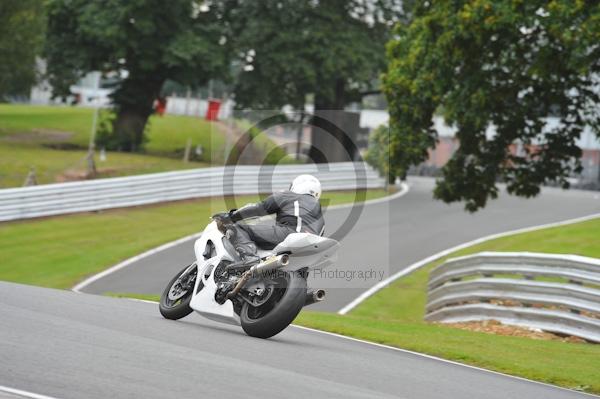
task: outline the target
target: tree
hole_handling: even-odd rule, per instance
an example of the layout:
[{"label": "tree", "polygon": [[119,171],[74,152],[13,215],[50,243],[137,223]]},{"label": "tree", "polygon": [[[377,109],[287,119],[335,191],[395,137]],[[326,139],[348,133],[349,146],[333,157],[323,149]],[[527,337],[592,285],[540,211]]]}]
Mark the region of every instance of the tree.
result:
[{"label": "tree", "polygon": [[382,125],[372,131],[369,137],[369,147],[365,159],[366,162],[375,167],[378,172],[388,180],[388,183],[393,184],[396,179],[396,176],[390,168],[389,151],[389,140],[390,136],[389,127]]},{"label": "tree", "polygon": [[36,81],[36,57],[39,53],[43,44],[44,22],[43,4],[41,0],[3,0],[0,4],[0,61],[0,100],[12,95],[20,95],[27,94]]},{"label": "tree", "polygon": [[[313,94],[316,114],[326,117],[313,119],[313,146],[317,149],[333,151],[335,146],[323,131],[332,129],[324,125],[333,113],[323,114],[324,110],[343,110],[347,104],[360,100],[364,94],[373,92],[373,84],[385,66],[385,43],[390,37],[391,25],[404,15],[399,1],[389,0],[360,1],[355,0],[300,1],[290,0],[265,0],[257,2],[242,1],[232,24],[236,39],[236,46],[240,51],[240,70],[235,89],[235,101],[240,107],[259,108],[279,108],[285,105],[290,105],[297,110],[304,110],[306,95]],[[310,157],[317,162],[325,162],[328,155],[315,150]],[[344,132],[340,129],[335,129],[333,141],[345,142]]]},{"label": "tree", "polygon": [[126,76],[112,95],[116,117],[112,125],[120,150],[135,151],[143,144],[144,128],[151,113],[154,100],[159,96],[164,82],[168,79],[187,85],[198,86],[228,70],[225,47],[226,41],[222,21],[224,11],[219,2],[207,3],[202,1],[176,0],[167,2],[156,0],[48,0],[48,33],[46,51],[48,60],[50,81],[57,95],[69,94],[69,86],[86,73],[90,71],[118,72]]},{"label": "tree", "polygon": [[[447,202],[465,201],[466,210],[473,211],[485,206],[488,199],[498,197],[497,180],[505,181],[509,193],[529,197],[537,195],[543,183],[553,182],[568,188],[567,176],[580,170],[579,158],[581,153],[575,142],[586,125],[599,132],[600,10],[599,1],[540,0],[518,1],[421,1],[416,6],[412,23],[406,26],[398,25],[395,38],[388,45],[389,67],[384,79],[384,90],[390,106],[390,163],[395,175],[403,176],[409,167],[426,159],[428,148],[435,146],[436,134],[432,126],[432,118],[437,112],[454,128],[461,146],[443,170],[443,178],[437,183],[434,196]],[[520,147],[521,151],[511,150],[511,145]],[[548,120],[551,115],[556,117],[553,124]],[[491,127],[496,131],[493,135],[488,131]]]}]

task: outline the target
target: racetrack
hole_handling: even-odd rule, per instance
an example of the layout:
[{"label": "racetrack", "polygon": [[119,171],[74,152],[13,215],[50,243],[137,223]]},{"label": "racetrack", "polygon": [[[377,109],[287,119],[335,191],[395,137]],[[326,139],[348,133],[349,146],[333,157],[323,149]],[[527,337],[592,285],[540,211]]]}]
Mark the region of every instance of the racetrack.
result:
[{"label": "racetrack", "polygon": [[[194,314],[178,322],[162,319],[155,304],[5,283],[0,283],[0,352],[1,356],[0,397],[15,397],[2,393],[2,386],[62,398],[262,397],[393,397],[426,399],[435,398],[559,398],[582,397],[579,393],[502,375],[429,357],[292,326],[272,339],[261,340],[248,337],[237,327],[214,323]],[[577,217],[600,212],[600,200],[597,193],[546,189],[541,197],[531,201],[504,196],[476,215],[465,214],[460,205],[447,206],[431,199],[432,180],[411,178],[409,193],[396,199],[366,206],[356,224],[343,239],[338,271],[374,270],[386,277],[433,253],[484,235]],[[173,274],[193,259],[191,239],[140,260],[85,287],[84,291],[93,293],[114,292],[159,293]],[[336,311],[379,280],[312,277],[311,285],[328,288],[328,300],[312,308]],[[350,210],[337,208],[326,213],[327,229],[330,234],[348,217]]]},{"label": "racetrack", "polygon": [[[343,239],[338,266],[311,278],[308,285],[327,289],[327,298],[324,302],[311,306],[314,310],[337,311],[376,283],[420,260],[440,251],[486,235],[583,216],[600,212],[600,193],[584,191],[566,191],[547,187],[539,197],[532,199],[517,198],[503,194],[496,201],[491,201],[485,209],[474,214],[465,213],[461,204],[448,205],[432,199],[433,179],[423,178],[409,178],[410,191],[402,197],[364,207],[357,222]],[[193,262],[193,240],[187,240],[175,246],[133,263],[129,266],[104,277],[83,288],[84,292],[100,294],[106,292],[159,294],[171,277],[185,265]],[[348,219],[352,209],[332,209],[325,213],[326,233],[332,234]]]},{"label": "racetrack", "polygon": [[272,339],[262,340],[246,336],[240,328],[211,322],[194,315],[177,322],[165,320],[161,317],[155,304],[1,282],[0,287],[0,344],[1,361],[0,385],[59,398],[181,398],[204,397],[249,398],[257,397],[290,398],[374,398],[385,397],[430,399],[467,398],[576,398],[585,396],[579,393],[485,371],[403,351],[356,341],[296,327],[290,327]]}]

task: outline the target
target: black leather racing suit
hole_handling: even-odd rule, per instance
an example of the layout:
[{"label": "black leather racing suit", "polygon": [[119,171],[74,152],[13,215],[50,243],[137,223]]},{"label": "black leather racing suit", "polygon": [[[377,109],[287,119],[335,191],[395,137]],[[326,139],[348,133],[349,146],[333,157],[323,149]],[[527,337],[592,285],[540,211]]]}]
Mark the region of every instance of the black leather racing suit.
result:
[{"label": "black leather racing suit", "polygon": [[[322,235],[324,228],[324,223],[319,200],[309,194],[298,194],[288,191],[273,194],[260,203],[247,205],[231,214],[231,218],[235,223],[235,233],[231,240],[235,248],[241,256],[256,255],[257,246],[264,249],[271,249],[281,242],[290,234],[296,232],[305,232]],[[244,219],[256,216],[263,216],[276,213],[276,222],[255,224],[237,223]]]}]

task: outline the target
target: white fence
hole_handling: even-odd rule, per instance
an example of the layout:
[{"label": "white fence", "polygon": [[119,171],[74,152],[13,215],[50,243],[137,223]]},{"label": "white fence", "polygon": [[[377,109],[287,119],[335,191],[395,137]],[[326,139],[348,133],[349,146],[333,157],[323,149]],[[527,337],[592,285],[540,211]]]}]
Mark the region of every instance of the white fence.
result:
[{"label": "white fence", "polygon": [[[167,97],[167,103],[166,112],[170,114],[194,116],[204,118],[206,114],[208,106],[208,101],[205,99],[178,97]],[[233,112],[233,107],[234,103],[230,99],[222,102],[219,110],[218,119],[224,119],[229,118]]]},{"label": "white fence", "polygon": [[446,322],[463,322],[492,319],[508,324],[524,326],[553,332],[581,337],[589,341],[600,342],[600,259],[571,255],[555,255],[551,254],[483,252],[478,254],[452,259],[434,269],[430,274],[428,298],[425,319],[429,321]]},{"label": "white fence", "polygon": [[295,175],[307,173],[313,174],[321,180],[324,191],[379,188],[384,186],[384,180],[372,169],[365,164],[348,162],[316,165],[300,165],[256,166],[252,165],[205,168],[182,171],[56,184],[0,190],[0,221],[4,221],[54,215],[132,206],[203,197],[218,197],[233,195],[266,193],[286,189]]}]

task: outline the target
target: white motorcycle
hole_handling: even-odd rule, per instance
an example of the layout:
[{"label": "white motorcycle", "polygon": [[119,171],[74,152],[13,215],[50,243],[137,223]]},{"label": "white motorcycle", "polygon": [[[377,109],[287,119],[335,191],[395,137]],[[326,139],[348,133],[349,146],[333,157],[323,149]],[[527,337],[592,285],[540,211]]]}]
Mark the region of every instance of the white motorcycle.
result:
[{"label": "white motorcycle", "polygon": [[248,335],[261,338],[269,338],[279,333],[293,321],[303,307],[324,299],[325,291],[308,289],[306,279],[310,270],[322,269],[336,262],[339,244],[336,240],[307,233],[292,233],[272,250],[258,250],[259,260],[250,265],[240,259],[228,238],[228,231],[221,214],[216,214],[193,246],[197,260],[177,274],[168,284],[161,297],[159,306],[160,312],[165,318],[175,320],[182,318],[195,311],[208,319],[241,326]]}]

